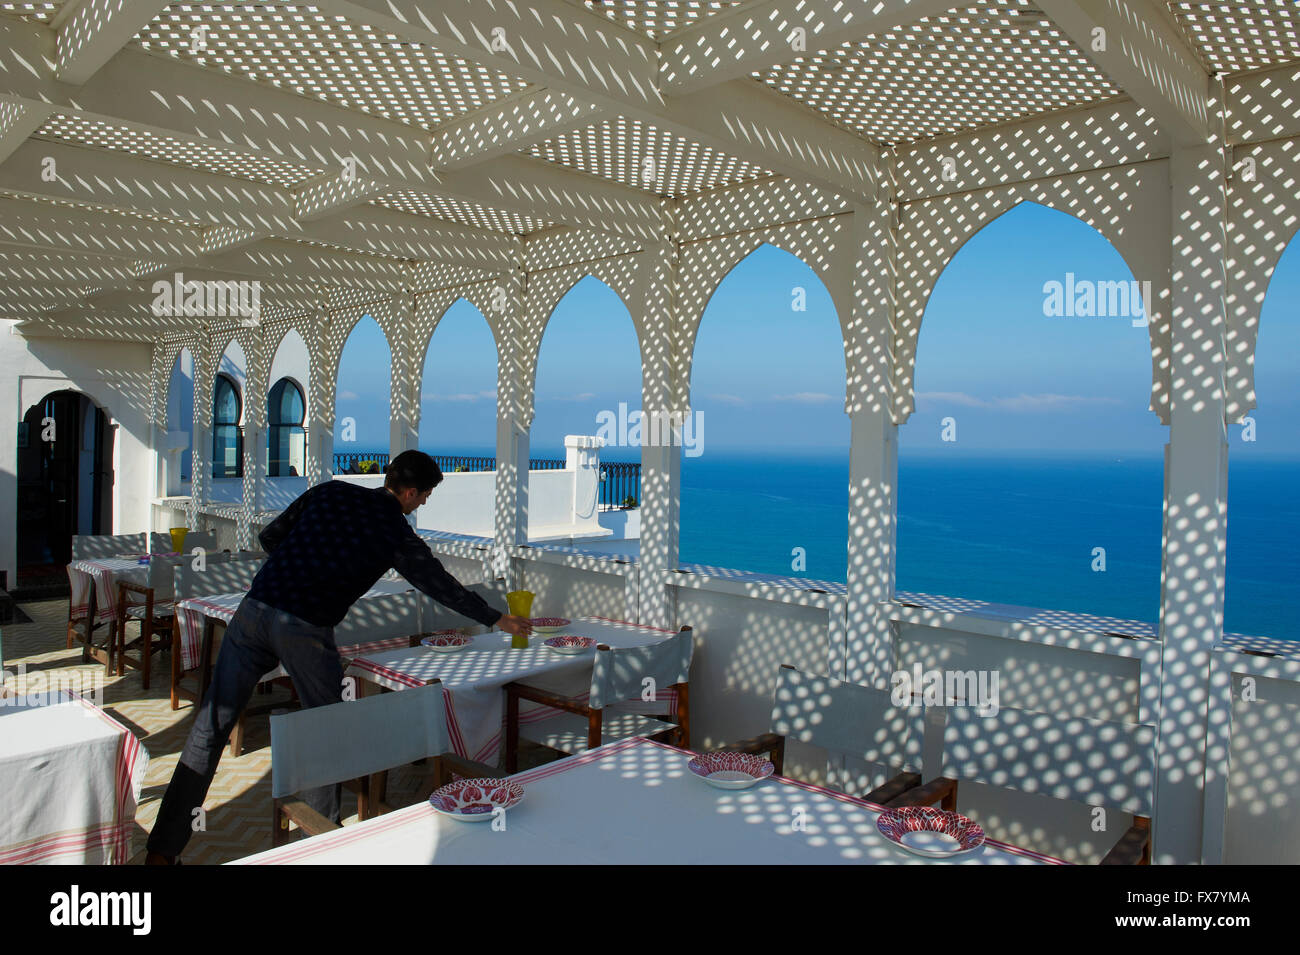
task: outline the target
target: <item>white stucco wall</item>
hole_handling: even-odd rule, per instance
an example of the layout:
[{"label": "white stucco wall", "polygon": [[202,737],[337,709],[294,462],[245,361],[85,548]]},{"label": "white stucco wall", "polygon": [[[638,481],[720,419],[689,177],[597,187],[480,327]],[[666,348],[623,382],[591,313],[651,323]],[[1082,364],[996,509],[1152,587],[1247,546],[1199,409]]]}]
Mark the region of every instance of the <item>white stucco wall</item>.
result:
[{"label": "white stucco wall", "polygon": [[78,341],[49,338],[26,339],[14,331],[15,321],[0,319],[0,419],[8,422],[0,448],[0,569],[6,571],[11,584],[16,578],[17,424],[28,409],[51,392],[66,389],[82,392],[105,411],[114,430],[113,453],[112,522],[106,533],[134,533],[149,528],[154,469],[150,440],[149,404],[152,352],[150,344],[106,341]]}]

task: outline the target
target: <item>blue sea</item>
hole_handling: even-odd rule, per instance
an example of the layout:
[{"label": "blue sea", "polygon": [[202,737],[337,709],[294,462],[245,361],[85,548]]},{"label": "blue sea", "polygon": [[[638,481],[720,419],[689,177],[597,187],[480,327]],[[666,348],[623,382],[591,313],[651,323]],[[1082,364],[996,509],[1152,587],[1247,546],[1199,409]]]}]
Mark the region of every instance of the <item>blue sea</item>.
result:
[{"label": "blue sea", "polygon": [[[954,458],[903,454],[899,463],[897,589],[1156,622],[1159,608],[1163,465],[1160,457]],[[844,581],[846,565],[848,464],[845,455],[753,456],[712,452],[683,463],[681,561],[772,573]],[[1300,460],[1237,460],[1231,467],[1225,627],[1226,631],[1299,640],[1300,541]],[[805,549],[806,570],[792,569],[795,547]],[[1105,571],[1094,570],[1094,547],[1105,550]]]},{"label": "blue sea", "polygon": [[[1160,456],[1105,455],[957,457],[903,451],[899,463],[897,589],[1158,622],[1164,462]],[[843,452],[730,453],[712,449],[706,455],[683,459],[680,561],[823,580],[844,581],[847,561],[847,454]],[[1230,467],[1225,631],[1300,641],[1300,460],[1235,458]],[[1105,571],[1094,571],[1094,547],[1105,549]],[[804,549],[805,569],[793,569],[794,548]],[[562,451],[535,448],[534,457],[563,457]],[[609,460],[638,460],[623,449],[614,449]]]}]

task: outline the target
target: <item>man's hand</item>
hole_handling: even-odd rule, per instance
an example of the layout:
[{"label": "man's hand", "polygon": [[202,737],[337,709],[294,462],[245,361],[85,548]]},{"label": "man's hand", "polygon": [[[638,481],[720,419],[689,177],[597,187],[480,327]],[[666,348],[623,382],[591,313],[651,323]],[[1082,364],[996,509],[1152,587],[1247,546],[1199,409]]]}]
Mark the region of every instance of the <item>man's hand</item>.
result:
[{"label": "man's hand", "polygon": [[499,629],[516,636],[530,636],[533,630],[530,620],[524,617],[507,614],[503,614],[496,623]]}]

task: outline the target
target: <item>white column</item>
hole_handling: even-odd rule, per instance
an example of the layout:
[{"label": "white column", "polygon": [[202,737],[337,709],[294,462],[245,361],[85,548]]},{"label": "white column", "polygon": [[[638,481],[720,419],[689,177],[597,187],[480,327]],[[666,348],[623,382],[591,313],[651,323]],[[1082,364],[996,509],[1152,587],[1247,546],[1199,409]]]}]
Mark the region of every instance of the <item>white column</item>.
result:
[{"label": "white column", "polygon": [[194,367],[193,437],[191,498],[186,522],[192,530],[201,530],[204,522],[200,510],[209,504],[212,482],[212,441],[213,391],[216,371],[220,357],[215,353],[211,336],[205,332],[193,355]]},{"label": "white column", "polygon": [[677,624],[668,584],[679,563],[680,493],[682,448],[680,427],[674,428],[671,441],[652,443],[651,415],[660,414],[679,424],[688,411],[689,389],[680,372],[687,357],[676,353],[683,345],[676,332],[677,323],[676,307],[680,249],[674,241],[657,250],[648,252],[643,279],[642,306],[645,310],[642,323],[643,439],[641,450],[641,500],[638,585],[639,589],[637,622],[671,629]]},{"label": "white column", "polygon": [[831,646],[830,673],[841,672],[849,682],[886,689],[895,666],[896,628],[882,604],[894,595],[897,489],[897,426],[891,415],[893,370],[895,245],[892,203],[882,201],[871,207],[855,207],[853,253],[842,261],[849,273],[839,280],[847,287],[851,311],[848,324],[846,410],[851,420],[846,626],[835,635],[845,641],[844,647]]},{"label": "white column", "polygon": [[307,460],[306,469],[309,487],[330,480],[333,476],[334,384],[329,380],[331,371],[326,360],[327,350],[324,344],[327,314],[323,309],[317,315],[312,328],[313,340],[308,341],[308,347],[311,370],[307,400]]},{"label": "white column", "polygon": [[251,334],[246,356],[247,366],[244,395],[244,430],[242,498],[243,504],[237,539],[241,549],[252,549],[254,545],[252,522],[262,510],[262,501],[267,469],[267,437],[269,360],[260,328]]},{"label": "white column", "polygon": [[498,365],[494,551],[491,562],[493,576],[503,576],[512,590],[516,584],[508,549],[528,541],[528,491],[532,403],[524,388],[524,339],[523,330],[526,277],[520,256],[515,271],[502,277],[505,307],[500,317],[501,336]]},{"label": "white column", "polygon": [[414,296],[404,292],[393,296],[391,304],[393,319],[392,323],[394,344],[392,354],[390,436],[390,456],[394,457],[405,450],[418,449],[419,445],[420,392],[422,372],[414,346]]},{"label": "white column", "polygon": [[1170,438],[1166,451],[1161,619],[1162,670],[1153,862],[1193,864],[1200,861],[1211,652],[1222,633],[1227,460],[1224,380],[1226,209],[1224,155],[1217,145],[1176,150],[1170,158],[1172,202],[1170,393]]}]

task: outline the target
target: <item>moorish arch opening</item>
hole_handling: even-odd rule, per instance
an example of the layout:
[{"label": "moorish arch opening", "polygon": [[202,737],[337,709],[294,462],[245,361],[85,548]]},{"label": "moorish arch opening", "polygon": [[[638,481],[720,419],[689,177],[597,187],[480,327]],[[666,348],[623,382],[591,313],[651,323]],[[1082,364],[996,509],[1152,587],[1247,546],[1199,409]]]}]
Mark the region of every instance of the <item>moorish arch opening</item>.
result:
[{"label": "moorish arch opening", "polygon": [[306,419],[311,380],[310,356],[305,342],[295,329],[289,329],[279,343],[270,366],[267,414],[267,476],[273,478],[306,476],[307,439]]},{"label": "moorish arch opening", "polygon": [[367,313],[354,326],[343,347],[338,367],[335,394],[334,474],[381,473],[389,454],[392,355],[386,336],[376,320]]},{"label": "moorish arch opening", "polygon": [[697,448],[691,449],[683,439],[680,562],[787,576],[844,581],[847,540],[849,422],[844,410],[846,376],[841,328],[831,296],[815,271],[797,256],[765,243],[732,267],[709,299],[697,332],[691,366],[691,414],[696,420]]},{"label": "moorish arch opening", "polygon": [[900,432],[896,590],[1155,621],[1159,615],[1165,429],[1150,410],[1151,356],[1142,292],[1124,259],[1101,234],[1073,216],[1026,201],[986,224],[966,242],[942,272],[926,304],[917,347],[915,410]]},{"label": "moorish arch opening", "polygon": [[[529,537],[561,532],[565,524],[586,526],[592,536],[584,535],[580,547],[623,552],[635,551],[639,533],[640,501],[639,472],[640,450],[631,424],[640,415],[642,390],[640,353],[635,325],[624,301],[609,285],[592,275],[583,276],[559,299],[548,317],[539,348],[534,393],[534,415],[530,430]],[[567,452],[565,440],[570,435],[602,438],[594,502],[581,501],[579,514],[560,493],[549,490],[551,479],[539,473],[565,467]],[[611,533],[616,540],[603,540],[603,536]]]},{"label": "moorish arch opening", "polygon": [[1295,570],[1295,541],[1300,538],[1300,510],[1294,491],[1300,484],[1300,235],[1292,238],[1273,273],[1262,305],[1254,364],[1256,404],[1243,423],[1228,425],[1229,463],[1224,631],[1300,641],[1300,625],[1294,609],[1300,604],[1300,577]]},{"label": "moorish arch opening", "polygon": [[173,363],[168,382],[167,403],[167,421],[169,465],[165,495],[171,496],[185,493],[183,486],[191,483],[193,462],[193,447],[195,376],[193,355],[188,348],[182,348]]}]

